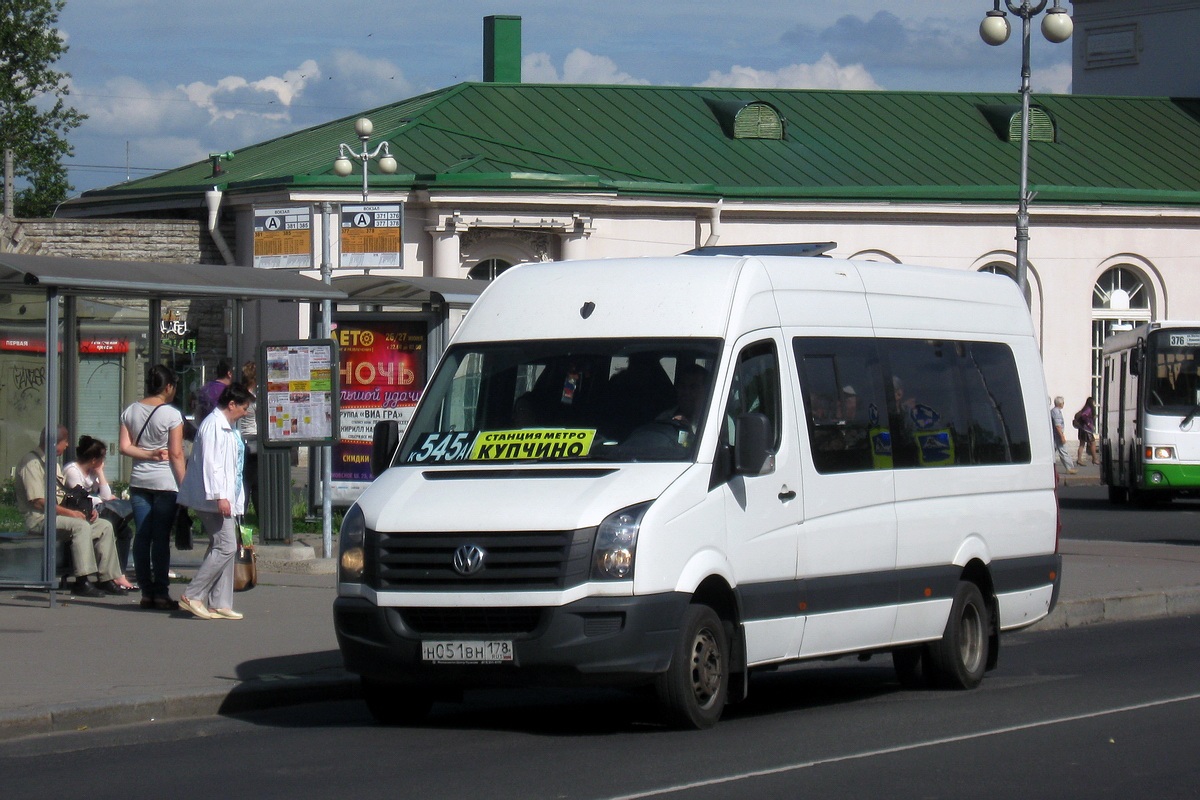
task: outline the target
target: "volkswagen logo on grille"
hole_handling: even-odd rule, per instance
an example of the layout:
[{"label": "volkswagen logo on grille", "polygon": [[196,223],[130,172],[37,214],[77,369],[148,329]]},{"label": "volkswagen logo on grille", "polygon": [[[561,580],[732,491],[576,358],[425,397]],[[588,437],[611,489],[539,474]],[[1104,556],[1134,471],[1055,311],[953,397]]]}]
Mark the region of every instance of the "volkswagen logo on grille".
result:
[{"label": "volkswagen logo on grille", "polygon": [[485,556],[485,551],[477,545],[467,544],[459,547],[455,550],[453,557],[453,566],[456,572],[464,576],[469,576],[477,573],[483,569]]}]

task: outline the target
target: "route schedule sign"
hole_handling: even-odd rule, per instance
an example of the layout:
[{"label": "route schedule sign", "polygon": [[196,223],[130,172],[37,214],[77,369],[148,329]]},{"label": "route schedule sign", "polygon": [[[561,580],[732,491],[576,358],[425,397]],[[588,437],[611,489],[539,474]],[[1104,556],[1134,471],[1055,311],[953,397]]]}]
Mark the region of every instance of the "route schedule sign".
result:
[{"label": "route schedule sign", "polygon": [[340,266],[355,268],[400,267],[401,263],[403,205],[342,205],[340,216]]},{"label": "route schedule sign", "polygon": [[267,269],[288,268],[306,269],[312,267],[312,212],[310,207],[254,208],[254,267]]}]

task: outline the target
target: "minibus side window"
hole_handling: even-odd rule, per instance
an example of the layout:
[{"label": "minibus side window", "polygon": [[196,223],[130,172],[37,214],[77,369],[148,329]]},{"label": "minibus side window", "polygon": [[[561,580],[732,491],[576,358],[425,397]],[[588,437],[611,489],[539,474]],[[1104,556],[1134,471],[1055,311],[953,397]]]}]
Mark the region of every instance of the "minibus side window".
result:
[{"label": "minibus side window", "polygon": [[960,442],[967,428],[955,384],[955,343],[942,340],[882,340],[889,363],[894,400],[891,425],[896,468],[909,467],[947,466],[959,463]]},{"label": "minibus side window", "polygon": [[1022,392],[1013,354],[1006,345],[992,342],[972,342],[960,344],[958,363],[970,424],[966,449],[960,454],[962,463],[980,464],[1029,463],[1031,456],[1030,442]]},{"label": "minibus side window", "polygon": [[1030,462],[1029,434],[1019,379],[1011,349],[1001,343],[936,340],[888,340],[881,340],[890,372],[893,389],[892,432],[896,468]]},{"label": "minibus side window", "polygon": [[773,434],[773,451],[778,451],[782,436],[780,391],[778,358],[774,341],[766,341],[749,345],[741,351],[735,371],[726,408],[725,443],[734,444],[734,420],[739,416],[752,413],[765,414],[771,422]]},{"label": "minibus side window", "polygon": [[885,469],[892,467],[891,440],[887,397],[884,390],[883,374],[874,340],[864,338],[798,337],[793,340],[814,465],[823,474]]}]

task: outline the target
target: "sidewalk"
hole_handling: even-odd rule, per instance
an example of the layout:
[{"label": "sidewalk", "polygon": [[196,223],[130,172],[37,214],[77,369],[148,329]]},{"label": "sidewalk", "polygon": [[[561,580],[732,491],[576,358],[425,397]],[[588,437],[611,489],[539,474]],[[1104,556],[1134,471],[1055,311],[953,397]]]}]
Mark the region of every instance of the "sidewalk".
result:
[{"label": "sidewalk", "polygon": [[[235,596],[235,608],[247,615],[242,621],[200,620],[181,612],[141,611],[137,596],[79,600],[60,592],[57,607],[50,608],[44,591],[0,589],[0,637],[4,679],[0,684],[0,740],[50,732],[92,730],[113,725],[245,711],[286,704],[357,697],[357,680],[343,670],[333,629],[331,609],[336,590],[332,559],[294,558],[309,555],[301,548],[265,548],[260,555],[260,584]],[[1062,589],[1057,609],[1033,631],[1200,612],[1200,547],[1065,540],[1061,545],[1064,561]],[[203,555],[201,549],[177,555],[173,563],[178,573],[189,576]]]},{"label": "sidewalk", "polygon": [[1085,465],[1075,464],[1076,474],[1067,473],[1056,460],[1055,467],[1061,486],[1085,486],[1090,485],[1095,486],[1100,484],[1099,467],[1090,461]]}]

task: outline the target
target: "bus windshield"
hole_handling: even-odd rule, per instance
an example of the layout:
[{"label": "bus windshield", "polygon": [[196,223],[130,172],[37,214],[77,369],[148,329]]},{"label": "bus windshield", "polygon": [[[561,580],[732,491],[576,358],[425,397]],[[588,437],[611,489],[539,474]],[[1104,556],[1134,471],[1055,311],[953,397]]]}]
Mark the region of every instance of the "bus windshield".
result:
[{"label": "bus windshield", "polygon": [[693,461],[711,394],[720,344],[717,339],[590,339],[468,343],[453,346],[447,353],[406,433],[395,463],[411,465],[581,461]]},{"label": "bus windshield", "polygon": [[1146,406],[1147,412],[1163,414],[1190,414],[1200,402],[1200,329],[1171,329],[1156,330],[1149,338],[1146,362],[1148,370]]}]

